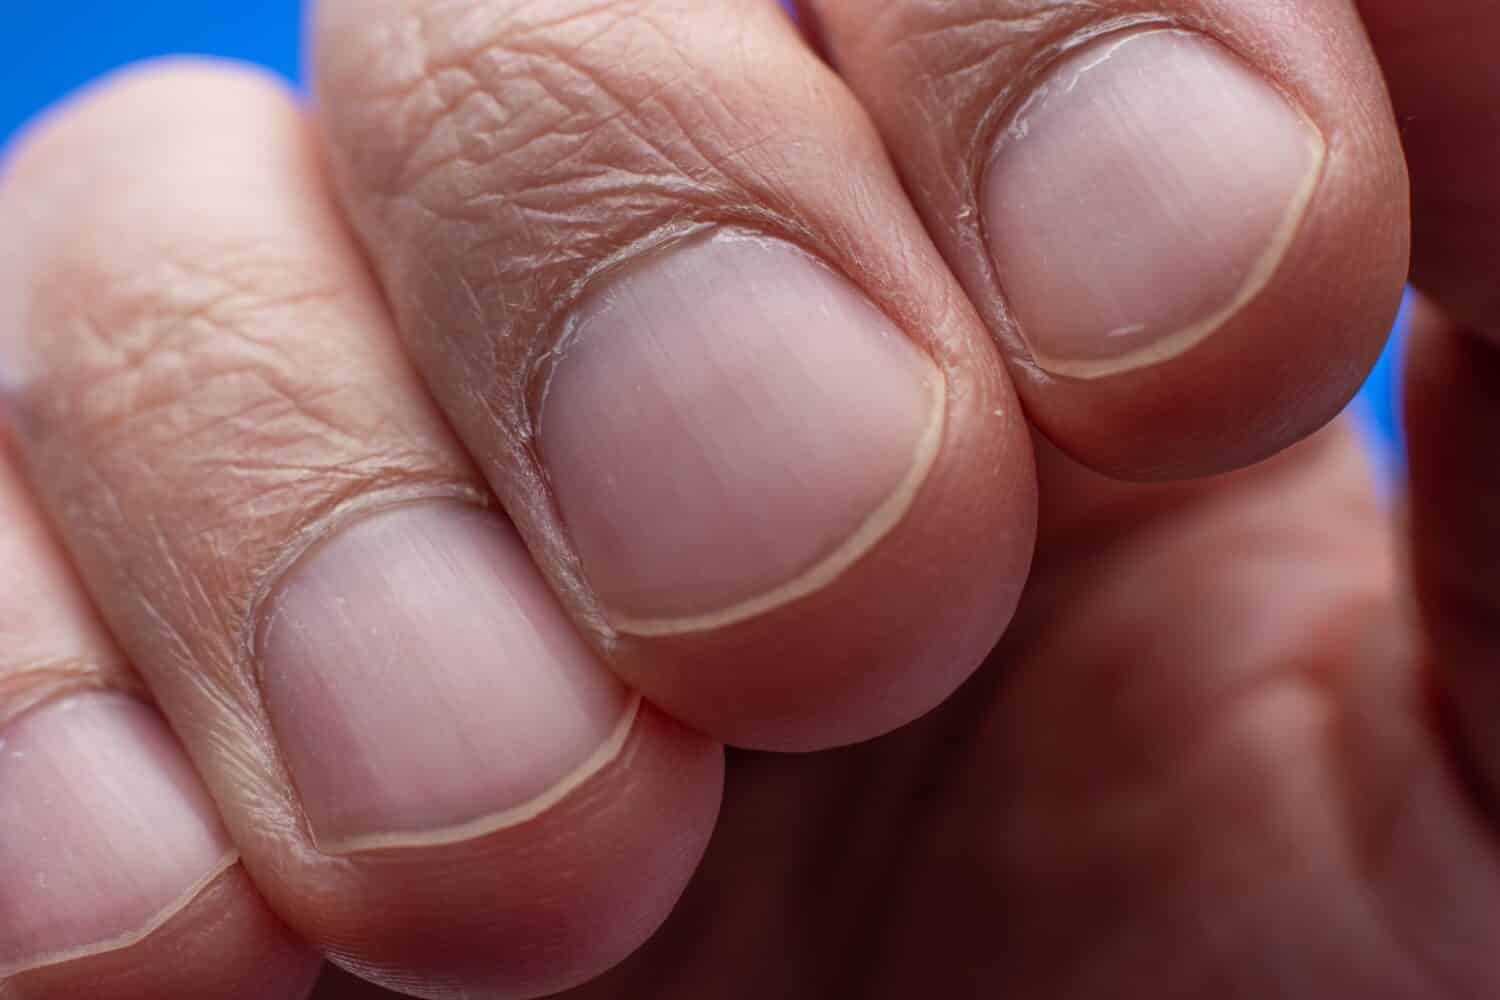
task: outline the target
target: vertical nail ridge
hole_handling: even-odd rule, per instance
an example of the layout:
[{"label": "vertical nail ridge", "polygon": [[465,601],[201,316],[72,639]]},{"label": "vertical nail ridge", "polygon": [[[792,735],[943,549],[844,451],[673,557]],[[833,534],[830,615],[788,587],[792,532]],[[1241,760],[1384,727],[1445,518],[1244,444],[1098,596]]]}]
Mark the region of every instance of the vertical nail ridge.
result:
[{"label": "vertical nail ridge", "polygon": [[1325,171],[1328,142],[1307,113],[1269,79],[1213,38],[1180,29],[1156,27],[1101,39],[1063,59],[1029,96],[997,145],[983,189],[990,250],[1021,339],[1038,367],[1057,375],[1089,380],[1157,364],[1188,351],[1224,326],[1267,288],[1296,239]]},{"label": "vertical nail ridge", "polygon": [[701,615],[677,618],[636,618],[620,615],[609,615],[608,622],[620,633],[642,637],[662,637],[700,633],[741,623],[818,593],[834,582],[870,552],[902,520],[926,482],[940,450],[946,427],[948,404],[945,377],[935,370],[932,391],[934,402],[929,423],[918,442],[915,460],[907,476],[887,499],[872,511],[856,531],[802,574],[786,584],[724,609]]},{"label": "vertical nail ridge", "polygon": [[327,538],[291,567],[267,604],[258,653],[263,696],[313,841],[327,855],[452,843],[496,829],[556,800],[556,788],[622,740],[620,718],[632,696],[572,626],[511,525],[496,513],[447,500],[374,511]]},{"label": "vertical nail ridge", "polygon": [[604,618],[617,630],[638,635],[668,635],[715,628],[761,614],[831,582],[897,522],[928,473],[941,438],[946,386],[934,360],[848,277],[798,246],[764,234],[721,229],[635,261],[615,274],[580,305],[568,343],[551,369],[537,428],[540,450],[564,526]]},{"label": "vertical nail ridge", "polygon": [[186,909],[210,887],[240,862],[240,854],[237,849],[226,852],[208,872],[184,891],[181,896],[165,906],[139,927],[103,941],[48,953],[25,960],[9,966],[0,965],[0,980],[23,973],[60,965],[76,960],[128,949],[142,942]]},{"label": "vertical nail ridge", "polygon": [[338,856],[377,851],[438,847],[468,842],[528,823],[555,807],[587,781],[607,768],[620,757],[634,729],[642,704],[642,696],[635,693],[608,739],[574,771],[542,793],[519,805],[441,829],[354,836],[327,843],[315,841],[322,853]]},{"label": "vertical nail ridge", "polygon": [[146,939],[188,906],[240,859],[205,788],[166,723],[152,707],[119,693],[92,691],[47,701],[9,721],[0,735],[0,803],[4,803],[5,821],[0,852],[0,976],[128,948]]}]

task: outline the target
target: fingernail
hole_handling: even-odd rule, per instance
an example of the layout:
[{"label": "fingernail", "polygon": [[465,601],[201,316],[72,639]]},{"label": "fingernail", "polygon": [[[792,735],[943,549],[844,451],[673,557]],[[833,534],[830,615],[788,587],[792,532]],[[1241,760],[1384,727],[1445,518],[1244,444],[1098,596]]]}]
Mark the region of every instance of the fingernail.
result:
[{"label": "fingernail", "polygon": [[1058,374],[1089,379],[1169,360],[1212,334],[1263,290],[1289,247],[1321,174],[1325,145],[1319,132],[1277,89],[1222,46],[1200,35],[1176,30],[1154,30],[1100,41],[1066,58],[1021,106],[1001,139],[984,184],[986,226],[1000,281],[1020,332],[1040,367]]},{"label": "fingernail", "polygon": [[768,238],[721,232],[643,261],[591,297],[578,314],[551,373],[539,417],[539,443],[558,506],[591,588],[616,629],[638,635],[696,632],[744,620],[822,589],[898,523],[925,478],[940,441],[944,408],[943,379],[933,362],[845,278],[797,248]]},{"label": "fingernail", "polygon": [[511,527],[495,514],[456,502],[434,501],[386,509],[346,527],[301,558],[269,602],[259,644],[265,703],[314,839],[325,853],[431,846],[471,840],[540,814],[611,758],[625,741],[635,704],[569,624]]},{"label": "fingernail", "polygon": [[181,910],[236,859],[211,800],[174,737],[154,710],[124,695],[90,693],[48,703],[19,717],[0,732],[0,917],[0,980],[19,972],[123,948],[139,942]]}]

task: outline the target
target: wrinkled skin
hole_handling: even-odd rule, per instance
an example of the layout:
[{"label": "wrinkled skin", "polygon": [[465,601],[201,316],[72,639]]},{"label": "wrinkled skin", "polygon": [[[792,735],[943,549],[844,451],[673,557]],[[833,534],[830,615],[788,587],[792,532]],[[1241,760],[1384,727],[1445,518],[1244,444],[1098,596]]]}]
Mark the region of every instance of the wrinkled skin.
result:
[{"label": "wrinkled skin", "polygon": [[908,730],[868,746],[808,760],[745,756],[733,762],[725,817],[705,869],[665,931],[627,966],[581,997],[799,996],[1254,997],[1263,996],[1482,997],[1500,986],[1490,951],[1500,899],[1493,863],[1494,837],[1442,743],[1406,598],[1396,581],[1388,527],[1345,434],[1333,433],[1257,471],[1183,490],[1100,487],[1101,506],[1054,530],[1013,635],[956,701]]},{"label": "wrinkled skin", "polygon": [[[707,856],[663,928],[620,967],[565,995],[586,1000],[866,997],[1186,998],[1261,997],[1481,998],[1500,995],[1500,831],[1497,822],[1500,614],[1497,441],[1500,437],[1500,301],[1500,142],[1492,126],[1500,85],[1489,51],[1500,38],[1500,18],[1475,2],[1450,0],[1431,18],[1394,0],[1361,4],[1391,86],[1414,187],[1415,301],[1409,386],[1412,456],[1409,494],[1383,504],[1351,427],[1338,422],[1267,461],[1227,475],[1192,480],[1203,441],[1195,441],[1171,485],[1131,485],[1090,471],[1034,432],[1040,523],[1035,556],[1015,620],[983,668],[942,707],[892,734],[845,750],[786,756],[731,751],[723,807]],[[244,785],[239,828],[262,835],[256,890],[278,889],[277,909],[324,933],[403,937],[402,919],[431,928],[451,900],[421,897],[426,878],[411,878],[419,904],[387,916],[360,905],[371,885],[404,902],[378,865],[334,864],[302,844],[289,791],[250,767],[216,787]],[[1084,428],[1073,454],[1170,435],[1173,396],[1125,431],[1031,384],[1027,417],[1054,407],[1054,431]],[[340,459],[295,477],[282,514],[293,527],[332,480],[314,473],[363,469]],[[330,969],[314,995],[329,1000],[390,995]],[[198,744],[223,742],[258,766],[263,748],[243,733],[205,725]],[[244,549],[290,532],[247,519],[228,526]],[[509,439],[478,459],[500,466],[527,450]],[[531,251],[563,274],[578,261],[548,245]],[[150,685],[199,683],[155,666]],[[133,480],[119,507],[155,501]],[[398,263],[429,248],[412,243],[384,249]],[[379,243],[379,211],[366,206],[365,239]],[[208,626],[190,637],[207,649],[228,633]],[[397,453],[412,479],[431,455]],[[378,371],[356,387],[394,398]],[[185,484],[197,456],[184,452],[174,473]],[[469,897],[461,917],[483,916],[486,899]],[[200,607],[162,611],[199,626]],[[1263,412],[1267,426],[1312,419]],[[631,227],[606,213],[598,230]],[[520,493],[534,484],[521,475],[505,482]],[[495,198],[463,203],[482,216]],[[483,859],[530,857],[507,848]],[[489,401],[454,392],[477,411]],[[506,258],[520,272],[534,259]]]},{"label": "wrinkled skin", "polygon": [[[1262,468],[1185,488],[1108,485],[1051,454],[1049,485],[1075,492],[1085,483],[1093,502],[1043,527],[1047,545],[1012,635],[975,680],[934,716],[867,746],[809,757],[732,755],[724,813],[707,861],[668,925],[642,952],[598,983],[568,995],[583,998],[1013,996],[1038,997],[1483,997],[1500,986],[1491,944],[1500,928],[1500,882],[1494,867],[1495,834],[1446,740],[1409,599],[1399,581],[1389,515],[1377,501],[1351,432],[1339,427]],[[374,989],[330,972],[318,996],[363,996]]]}]

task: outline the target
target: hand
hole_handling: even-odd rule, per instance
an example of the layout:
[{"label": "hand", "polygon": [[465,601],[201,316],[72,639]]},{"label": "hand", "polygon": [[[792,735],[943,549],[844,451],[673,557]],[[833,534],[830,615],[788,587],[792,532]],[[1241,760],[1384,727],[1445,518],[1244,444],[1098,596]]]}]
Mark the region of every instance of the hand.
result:
[{"label": "hand", "polygon": [[[1499,994],[1500,468],[1500,67],[1500,12],[1481,0],[1101,0],[815,0],[800,30],[767,0],[323,0],[311,28],[316,95],[308,108],[251,70],[210,63],[162,63],[121,74],[54,112],[18,145],[0,182],[0,348],[13,440],[0,494],[0,998],[303,998],[329,959],[367,981],[419,996],[635,998],[842,997],[1487,997]],[[1410,391],[1412,479],[1399,544],[1339,413],[1378,353],[1401,294],[1412,233],[1418,285]],[[377,988],[328,971],[317,996],[376,996]]]}]

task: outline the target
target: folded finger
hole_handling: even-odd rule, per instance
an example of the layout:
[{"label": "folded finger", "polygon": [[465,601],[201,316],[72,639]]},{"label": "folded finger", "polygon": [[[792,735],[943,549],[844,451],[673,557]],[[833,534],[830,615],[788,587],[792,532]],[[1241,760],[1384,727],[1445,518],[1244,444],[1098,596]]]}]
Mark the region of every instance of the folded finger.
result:
[{"label": "folded finger", "polygon": [[307,994],[319,960],[271,912],[244,871],[216,809],[183,750],[148,699],[143,685],[99,622],[16,472],[0,426],[0,831],[0,999],[45,1000],[90,996],[102,1000],[164,997],[293,998]]},{"label": "folded finger", "polygon": [[260,891],[280,916],[316,946],[363,975],[424,994],[539,995],[591,976],[629,952],[664,916],[689,875],[711,827],[719,793],[720,747],[676,724],[622,685],[580,640],[397,348],[388,315],[327,197],[312,136],[294,101],[278,85],[240,68],[185,64],[127,73],[63,110],[23,148],[0,203],[15,313],[4,332],[24,464],[92,596],[191,755]]},{"label": "folded finger", "polygon": [[729,743],[801,750],[866,739],[909,721],[944,699],[977,667],[1008,623],[1030,559],[1035,491],[1026,429],[996,353],[914,214],[861,108],[769,0],[521,3],[325,0],[318,26],[320,111],[340,192],[390,297],[406,347],[576,620],[620,676],[686,721]]},{"label": "folded finger", "polygon": [[1350,0],[1050,2],[892,0],[875,17],[861,0],[807,0],[830,58],[876,119],[931,233],[1006,353],[1030,418],[1063,450],[1100,471],[1127,478],[1179,479],[1251,464],[1311,433],[1344,407],[1377,357],[1398,304],[1407,265],[1407,183],[1395,126],[1378,66]]}]

